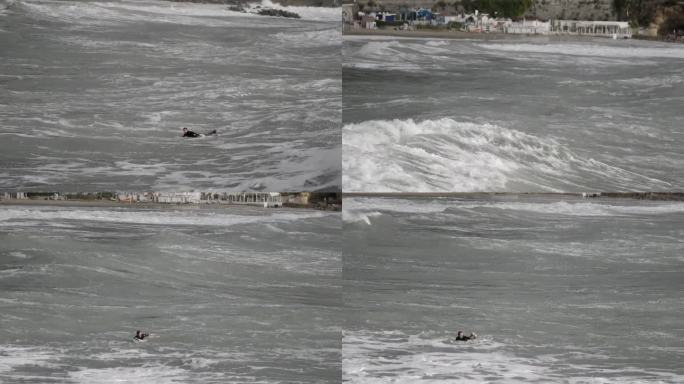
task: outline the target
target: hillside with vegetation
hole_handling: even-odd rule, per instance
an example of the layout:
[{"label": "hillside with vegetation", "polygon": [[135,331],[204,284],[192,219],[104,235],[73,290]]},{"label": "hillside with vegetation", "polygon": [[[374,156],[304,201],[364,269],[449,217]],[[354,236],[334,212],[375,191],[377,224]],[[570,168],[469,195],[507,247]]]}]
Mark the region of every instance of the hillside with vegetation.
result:
[{"label": "hillside with vegetation", "polygon": [[[558,19],[573,20],[629,21],[633,28],[641,28],[643,33],[654,36],[684,36],[684,0],[357,0],[359,9],[366,12],[375,11],[398,12],[404,10],[422,8],[431,9],[435,12],[450,13],[471,13],[476,10],[498,17],[506,17],[514,19],[529,18],[536,18],[544,20]],[[346,3],[354,0],[345,0]]]}]

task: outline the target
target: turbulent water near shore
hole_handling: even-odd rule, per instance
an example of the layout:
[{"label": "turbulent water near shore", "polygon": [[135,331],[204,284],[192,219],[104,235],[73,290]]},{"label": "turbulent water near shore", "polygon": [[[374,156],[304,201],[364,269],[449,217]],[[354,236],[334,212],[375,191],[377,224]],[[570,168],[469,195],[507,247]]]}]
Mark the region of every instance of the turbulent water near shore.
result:
[{"label": "turbulent water near shore", "polygon": [[343,46],[343,187],[345,191],[449,191],[502,191],[507,192],[613,190],[684,190],[684,115],[681,110],[684,103],[684,46],[664,43],[599,39],[584,41],[564,41],[541,38],[522,38],[495,40],[404,39],[393,37],[346,36]]},{"label": "turbulent water near shore", "polygon": [[[341,371],[340,332],[341,276],[340,243],[341,215],[314,211],[248,208],[216,209],[166,209],[0,206],[0,382],[45,383],[109,383],[118,382],[181,383],[339,383]],[[136,329],[151,331],[150,341],[134,344],[132,337]]]},{"label": "turbulent water near shore", "polygon": [[[250,15],[228,11],[227,6],[144,0],[100,1],[5,0],[0,2],[0,188],[24,190],[51,190],[88,191],[145,189],[170,190],[186,187],[213,189],[290,191],[340,188],[341,182],[341,74],[339,8],[283,7],[302,16],[300,20]],[[179,138],[183,125],[199,133],[219,129],[219,136],[191,140]]]},{"label": "turbulent water near shore", "polygon": [[[593,201],[537,197],[521,198],[508,197],[477,200],[439,199],[345,198],[344,205],[343,299],[346,315],[343,339],[343,381],[353,383],[550,383],[684,383],[684,297],[684,203],[607,200]],[[465,343],[449,342],[458,330],[478,332],[479,340]]]}]

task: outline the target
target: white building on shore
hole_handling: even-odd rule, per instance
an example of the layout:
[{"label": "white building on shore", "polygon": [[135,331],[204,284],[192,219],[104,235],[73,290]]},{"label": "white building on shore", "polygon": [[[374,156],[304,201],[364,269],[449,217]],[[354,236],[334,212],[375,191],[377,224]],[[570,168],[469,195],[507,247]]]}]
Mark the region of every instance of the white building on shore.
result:
[{"label": "white building on shore", "polygon": [[241,193],[227,193],[225,196],[226,200],[224,201],[230,204],[257,205],[267,207],[281,207],[283,203],[281,194],[277,192],[272,192],[268,193],[262,192],[243,192]]},{"label": "white building on shore", "polygon": [[201,201],[201,192],[156,192],[152,194],[152,202],[159,203],[181,204],[194,203],[199,204]]},{"label": "white building on shore", "polygon": [[632,30],[628,22],[614,21],[600,21],[578,20],[553,20],[551,23],[551,33],[556,34],[581,35],[594,36],[601,36],[617,38],[631,38],[632,34]]},{"label": "white building on shore", "polygon": [[14,193],[9,192],[5,192],[1,195],[0,196],[0,200],[9,200],[13,199],[22,200],[28,199],[28,197],[26,193],[22,192],[12,192]]},{"label": "white building on shore", "polygon": [[514,34],[541,34],[545,35],[549,33],[551,29],[551,24],[549,21],[531,20],[524,20],[517,22],[512,22],[506,25],[504,29],[505,33]]}]

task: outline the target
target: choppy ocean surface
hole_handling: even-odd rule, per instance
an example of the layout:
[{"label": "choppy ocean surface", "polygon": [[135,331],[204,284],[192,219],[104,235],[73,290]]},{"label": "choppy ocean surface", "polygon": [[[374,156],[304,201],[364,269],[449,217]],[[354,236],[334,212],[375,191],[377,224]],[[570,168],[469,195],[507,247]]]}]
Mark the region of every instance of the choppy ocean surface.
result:
[{"label": "choppy ocean surface", "polygon": [[[146,0],[96,1],[0,0],[0,188],[19,190],[101,191],[106,190],[171,190],[189,186],[212,189],[289,191],[339,188],[341,184],[341,33],[339,27],[339,9],[299,7],[286,7],[302,16],[300,20],[250,15],[228,11],[227,6]],[[180,139],[181,127],[200,133],[218,129],[219,136],[196,139]]]},{"label": "choppy ocean surface", "polygon": [[[607,200],[595,201],[536,197],[518,198],[436,199],[344,198],[343,295],[345,318],[343,341],[343,381],[353,383],[684,383],[684,246],[684,203]],[[478,333],[479,340],[465,343],[450,342],[458,330]]]},{"label": "choppy ocean surface", "polygon": [[589,190],[684,190],[684,113],[684,46],[643,41],[598,39],[585,41],[565,41],[542,38],[523,38],[499,40],[450,40],[347,36],[343,45],[343,187],[345,191],[434,191],[573,192]]},{"label": "choppy ocean surface", "polygon": [[[341,227],[340,214],[293,210],[266,210],[257,208],[221,209],[159,209],[84,207],[0,206],[0,382],[45,383],[231,383],[339,383],[341,372],[340,333],[341,268],[339,234]],[[136,328],[152,332],[149,341],[135,344],[132,340]]]}]

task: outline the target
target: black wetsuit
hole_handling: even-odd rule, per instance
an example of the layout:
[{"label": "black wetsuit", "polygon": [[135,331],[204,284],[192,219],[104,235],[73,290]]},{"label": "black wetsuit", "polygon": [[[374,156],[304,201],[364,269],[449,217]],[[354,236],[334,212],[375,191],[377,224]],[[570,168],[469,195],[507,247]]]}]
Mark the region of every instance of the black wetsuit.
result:
[{"label": "black wetsuit", "polygon": [[467,341],[471,339],[471,337],[467,336],[457,336],[455,339],[455,341]]},{"label": "black wetsuit", "polygon": [[182,137],[186,137],[193,138],[200,137],[201,135],[189,130],[185,132],[184,133]]}]

